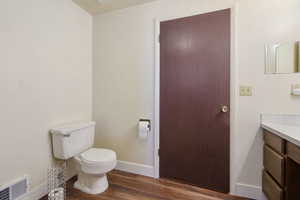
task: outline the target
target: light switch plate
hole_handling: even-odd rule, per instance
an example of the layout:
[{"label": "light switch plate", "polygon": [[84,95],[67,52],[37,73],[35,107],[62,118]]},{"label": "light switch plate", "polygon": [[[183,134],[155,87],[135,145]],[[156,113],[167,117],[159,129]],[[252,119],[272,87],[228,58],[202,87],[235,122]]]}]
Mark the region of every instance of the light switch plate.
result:
[{"label": "light switch plate", "polygon": [[252,96],[252,87],[250,86],[240,86],[240,96]]}]

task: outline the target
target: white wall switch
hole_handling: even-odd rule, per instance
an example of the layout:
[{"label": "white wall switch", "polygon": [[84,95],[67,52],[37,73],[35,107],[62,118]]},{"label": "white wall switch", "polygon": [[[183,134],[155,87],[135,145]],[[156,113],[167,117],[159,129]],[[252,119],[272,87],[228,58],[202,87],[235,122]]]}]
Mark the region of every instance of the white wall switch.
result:
[{"label": "white wall switch", "polygon": [[252,96],[252,90],[253,90],[251,86],[240,86],[240,96]]}]

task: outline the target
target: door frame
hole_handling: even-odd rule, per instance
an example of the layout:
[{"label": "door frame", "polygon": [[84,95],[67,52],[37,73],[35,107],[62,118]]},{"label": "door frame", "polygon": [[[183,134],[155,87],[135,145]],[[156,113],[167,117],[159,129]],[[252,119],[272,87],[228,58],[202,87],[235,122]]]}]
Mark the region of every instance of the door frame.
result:
[{"label": "door frame", "polygon": [[238,58],[236,48],[237,50],[236,33],[236,6],[229,7],[220,9],[206,12],[199,12],[181,16],[167,18],[155,19],[155,52],[154,87],[154,177],[159,179],[160,175],[159,173],[160,165],[159,153],[160,143],[160,44],[159,40],[160,32],[160,23],[165,21],[178,19],[181,18],[218,11],[218,10],[229,9],[231,10],[231,46],[230,53],[231,51],[230,60],[230,89],[229,87],[230,95],[230,193],[234,193],[235,189],[235,185],[237,178],[238,172],[237,174],[234,167],[235,159],[234,161],[235,155],[234,144],[235,136],[237,128],[237,124],[235,123],[237,115],[238,88],[237,83],[237,78],[238,72],[236,67]]}]

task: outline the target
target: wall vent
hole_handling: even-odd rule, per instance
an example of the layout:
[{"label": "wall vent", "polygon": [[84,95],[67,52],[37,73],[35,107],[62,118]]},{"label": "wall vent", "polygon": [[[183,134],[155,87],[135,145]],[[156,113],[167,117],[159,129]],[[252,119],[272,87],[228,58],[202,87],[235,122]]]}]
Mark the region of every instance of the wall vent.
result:
[{"label": "wall vent", "polygon": [[10,189],[8,188],[6,188],[0,191],[0,200],[10,200],[11,199],[10,196]]},{"label": "wall vent", "polygon": [[26,193],[27,193],[28,185],[28,179],[25,177],[23,178],[13,182],[7,186],[3,188],[0,188],[0,200],[19,200],[17,199]]}]

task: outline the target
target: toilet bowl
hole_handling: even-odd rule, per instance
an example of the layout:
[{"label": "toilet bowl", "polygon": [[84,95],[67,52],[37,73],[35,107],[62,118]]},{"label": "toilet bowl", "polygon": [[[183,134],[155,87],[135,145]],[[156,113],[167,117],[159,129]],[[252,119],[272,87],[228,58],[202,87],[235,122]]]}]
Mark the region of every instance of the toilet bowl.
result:
[{"label": "toilet bowl", "polygon": [[78,174],[78,179],[76,183],[75,181],[74,187],[86,193],[91,194],[99,194],[105,191],[108,187],[108,182],[106,174],[110,171],[115,168],[117,160],[115,152],[111,150],[98,148],[93,148],[94,141],[95,127],[95,122],[79,122],[65,125],[50,130],[52,137],[53,152],[55,158],[65,160],[74,159],[76,163],[76,167]]},{"label": "toilet bowl", "polygon": [[77,156],[73,157],[76,163],[76,168],[78,172],[78,180],[75,182],[74,187],[79,190],[86,193],[91,194],[98,194],[104,192],[108,187],[107,175],[106,174],[110,171],[115,168],[116,164],[116,153],[110,150],[106,149],[91,148]]}]

